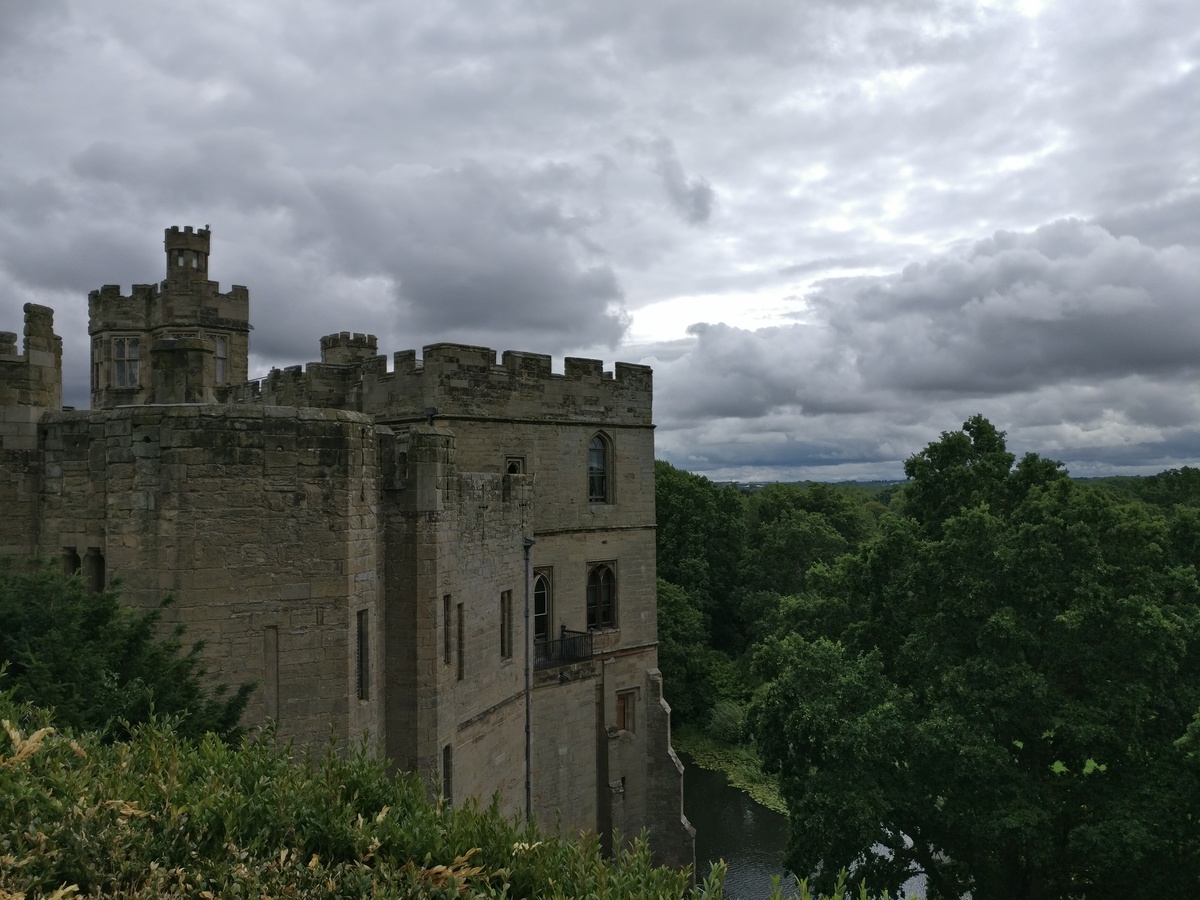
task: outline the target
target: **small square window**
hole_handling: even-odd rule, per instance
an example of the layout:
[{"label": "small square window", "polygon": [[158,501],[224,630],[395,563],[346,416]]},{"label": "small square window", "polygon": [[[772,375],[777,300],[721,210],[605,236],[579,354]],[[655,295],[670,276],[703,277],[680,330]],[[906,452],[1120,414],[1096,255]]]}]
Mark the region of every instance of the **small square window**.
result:
[{"label": "small square window", "polygon": [[505,473],[511,475],[520,475],[525,474],[525,457],[510,456],[506,458],[505,469]]}]

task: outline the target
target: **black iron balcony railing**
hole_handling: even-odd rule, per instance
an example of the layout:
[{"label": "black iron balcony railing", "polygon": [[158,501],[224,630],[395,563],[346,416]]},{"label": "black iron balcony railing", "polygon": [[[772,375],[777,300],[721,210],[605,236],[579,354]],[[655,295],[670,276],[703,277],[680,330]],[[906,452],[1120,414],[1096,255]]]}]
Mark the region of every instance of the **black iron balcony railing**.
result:
[{"label": "black iron balcony railing", "polygon": [[590,660],[593,654],[593,637],[591,633],[570,631],[564,625],[559,639],[535,641],[535,669],[539,670],[561,666],[572,663]]}]

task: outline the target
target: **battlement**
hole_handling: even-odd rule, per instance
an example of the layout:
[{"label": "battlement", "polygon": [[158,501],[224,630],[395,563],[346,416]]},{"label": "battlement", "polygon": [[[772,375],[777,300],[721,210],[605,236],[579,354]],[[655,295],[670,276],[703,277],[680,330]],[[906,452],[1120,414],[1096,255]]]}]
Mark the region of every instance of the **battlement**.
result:
[{"label": "battlement", "polygon": [[618,362],[607,372],[601,360],[567,357],[562,374],[553,373],[550,355],[519,351],[503,351],[497,364],[497,352],[493,348],[452,343],[426,345],[421,360],[413,349],[394,353],[392,371],[388,373],[386,357],[377,354],[376,336],[345,332],[321,338],[322,361],[274,370],[264,378],[231,389],[230,401],[255,404],[346,408],[373,414],[382,422],[408,422],[424,420],[428,408],[437,407],[439,416],[494,419],[601,422],[646,426],[651,422],[652,372],[649,366]]},{"label": "battlement", "polygon": [[341,332],[321,337],[320,342],[322,363],[342,365],[351,364],[375,357],[377,353],[377,337],[372,334]]}]

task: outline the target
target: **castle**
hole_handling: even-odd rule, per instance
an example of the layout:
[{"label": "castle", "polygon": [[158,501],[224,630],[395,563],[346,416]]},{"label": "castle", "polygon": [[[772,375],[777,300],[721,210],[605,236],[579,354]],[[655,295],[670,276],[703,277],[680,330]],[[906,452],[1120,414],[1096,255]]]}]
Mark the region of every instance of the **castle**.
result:
[{"label": "castle", "polygon": [[151,608],[173,593],[167,624],[184,623],[189,639],[204,639],[206,663],[215,680],[256,685],[245,721],[275,720],[280,737],[320,748],[333,732],[343,743],[362,740],[452,802],[497,794],[504,812],[595,834],[611,849],[612,834],[635,835],[645,827],[658,860],[677,865],[693,862],[692,831],[682,813],[682,768],[670,744],[670,720],[657,659],[652,371],[646,366],[568,358],[560,375],[545,355],[491,349],[444,343],[394,354],[390,369],[373,335],[339,333],[320,339],[320,360],[248,382],[249,290],[209,280],[210,231],[173,227],[165,231],[166,277],[158,284],[134,285],[128,297],[112,284],[90,293],[91,410],[62,409],[62,345],[48,307],[26,304],[22,353],[11,331],[0,338],[0,555],[53,557],[98,589],[119,576],[125,601]]}]

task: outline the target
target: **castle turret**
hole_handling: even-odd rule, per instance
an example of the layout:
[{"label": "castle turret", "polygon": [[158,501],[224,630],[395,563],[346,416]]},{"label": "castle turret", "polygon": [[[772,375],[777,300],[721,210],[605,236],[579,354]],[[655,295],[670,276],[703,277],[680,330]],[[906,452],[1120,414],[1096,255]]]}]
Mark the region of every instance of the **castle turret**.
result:
[{"label": "castle turret", "polygon": [[165,229],[164,244],[166,255],[166,277],[167,281],[180,280],[207,280],[207,272],[211,233],[208,227],[194,231],[192,226],[187,226],[181,231],[178,225]]},{"label": "castle turret", "polygon": [[[122,295],[119,286],[108,285],[89,294],[89,330],[92,340],[92,407],[100,408],[156,402],[211,402],[222,397],[231,386],[246,382],[248,371],[249,321],[249,296],[246,287],[234,284],[226,294],[208,276],[211,230],[174,226],[165,230],[166,278],[159,284],[135,284],[129,296]],[[151,361],[151,349],[160,341],[204,341],[212,352],[191,355],[182,367]],[[162,400],[180,394],[176,382],[157,390],[153,379],[167,372],[187,372],[186,401]]]}]

